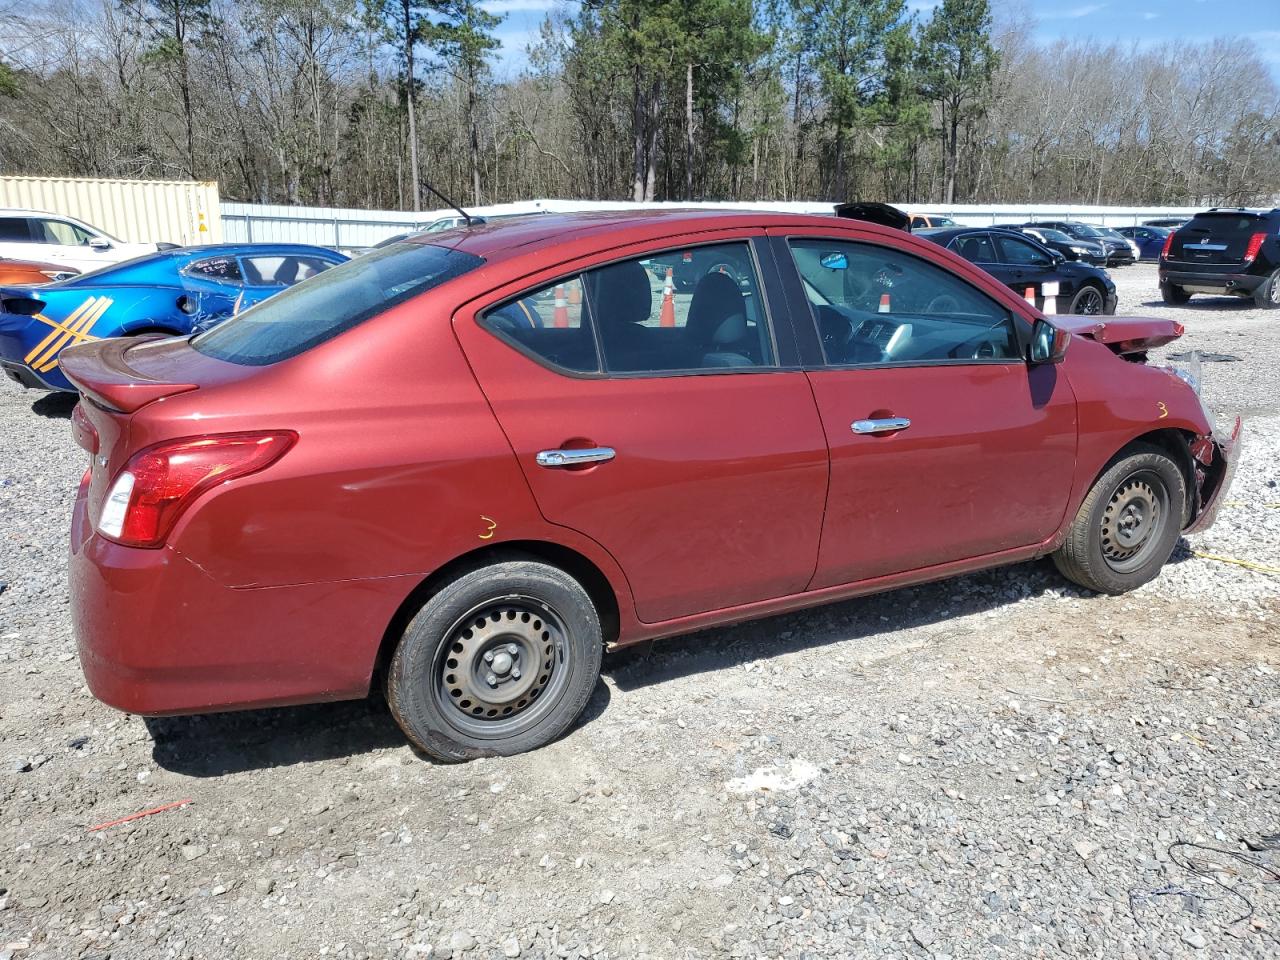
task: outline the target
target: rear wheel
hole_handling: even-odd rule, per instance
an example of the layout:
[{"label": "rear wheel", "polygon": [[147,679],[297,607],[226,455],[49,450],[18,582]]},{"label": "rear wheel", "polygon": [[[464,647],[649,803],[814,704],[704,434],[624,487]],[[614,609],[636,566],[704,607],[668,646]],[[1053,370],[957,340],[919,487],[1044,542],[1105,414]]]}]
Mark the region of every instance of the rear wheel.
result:
[{"label": "rear wheel", "polygon": [[1163,283],[1160,287],[1162,298],[1166,304],[1170,304],[1179,305],[1187,303],[1191,298],[1191,294],[1186,291],[1181,287],[1173,284]]},{"label": "rear wheel", "polygon": [[1254,295],[1255,302],[1260,308],[1280,309],[1280,270],[1277,270],[1255,290]]},{"label": "rear wheel", "polygon": [[1069,310],[1070,314],[1089,315],[1102,315],[1105,310],[1105,299],[1101,290],[1093,284],[1085,284],[1077,291],[1072,300]]},{"label": "rear wheel", "polygon": [[436,760],[459,761],[483,756],[516,754],[548,744],[567,730],[585,707],[599,675],[603,641],[598,613],[583,586],[559,568],[531,560],[510,560],[463,572],[445,584],[425,603],[406,629],[389,667],[385,693],[394,716],[410,740]]},{"label": "rear wheel", "polygon": [[1186,502],[1186,484],[1181,469],[1162,448],[1147,444],[1135,444],[1102,474],[1081,504],[1063,545],[1052,556],[1059,571],[1075,583],[1100,593],[1121,594],[1154,579],[1173,551],[1181,529]]}]

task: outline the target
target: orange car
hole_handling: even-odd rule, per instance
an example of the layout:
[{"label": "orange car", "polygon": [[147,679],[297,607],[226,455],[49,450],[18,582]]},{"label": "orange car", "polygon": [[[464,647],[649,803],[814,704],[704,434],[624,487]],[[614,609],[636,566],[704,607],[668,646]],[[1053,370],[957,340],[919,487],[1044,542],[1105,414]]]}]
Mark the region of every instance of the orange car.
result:
[{"label": "orange car", "polygon": [[51,264],[0,258],[0,284],[43,284],[79,275],[79,271],[73,268]]}]

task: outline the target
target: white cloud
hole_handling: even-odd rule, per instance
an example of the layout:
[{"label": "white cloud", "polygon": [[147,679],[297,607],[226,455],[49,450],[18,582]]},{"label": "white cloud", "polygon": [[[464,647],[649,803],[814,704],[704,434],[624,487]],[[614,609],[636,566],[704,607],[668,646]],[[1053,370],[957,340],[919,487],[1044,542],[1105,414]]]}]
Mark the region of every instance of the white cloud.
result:
[{"label": "white cloud", "polygon": [[1102,10],[1108,5],[1104,3],[1088,4],[1057,11],[1040,14],[1042,19],[1052,20],[1057,19],[1077,19],[1089,16]]}]

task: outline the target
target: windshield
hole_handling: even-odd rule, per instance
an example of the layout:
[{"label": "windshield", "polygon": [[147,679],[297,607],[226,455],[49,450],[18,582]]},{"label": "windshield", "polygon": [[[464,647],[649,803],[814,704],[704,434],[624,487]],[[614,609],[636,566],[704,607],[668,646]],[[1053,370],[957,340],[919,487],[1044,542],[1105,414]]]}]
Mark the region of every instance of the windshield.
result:
[{"label": "windshield", "polygon": [[328,270],[283,291],[222,324],[192,338],[192,347],[213,358],[246,365],[267,365],[292,357],[328,340],[399,303],[468,272],[485,263],[482,258],[445,247],[402,241]]},{"label": "windshield", "polygon": [[1036,228],[1035,233],[1041,236],[1048,241],[1063,243],[1071,243],[1073,238],[1059,230],[1047,228]]},{"label": "windshield", "polygon": [[1095,238],[1099,238],[1101,235],[1097,229],[1085,224],[1073,224],[1072,228],[1078,237]]}]

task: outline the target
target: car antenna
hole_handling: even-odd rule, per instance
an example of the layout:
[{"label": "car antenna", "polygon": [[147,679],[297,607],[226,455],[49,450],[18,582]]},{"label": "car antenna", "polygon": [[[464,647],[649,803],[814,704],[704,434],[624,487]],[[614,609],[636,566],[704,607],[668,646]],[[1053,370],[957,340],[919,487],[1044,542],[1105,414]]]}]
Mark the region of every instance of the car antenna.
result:
[{"label": "car antenna", "polygon": [[471,226],[473,218],[462,208],[434,187],[424,179],[421,181],[428,191],[445,203],[448,206],[457,211],[465,221],[467,226]]}]

